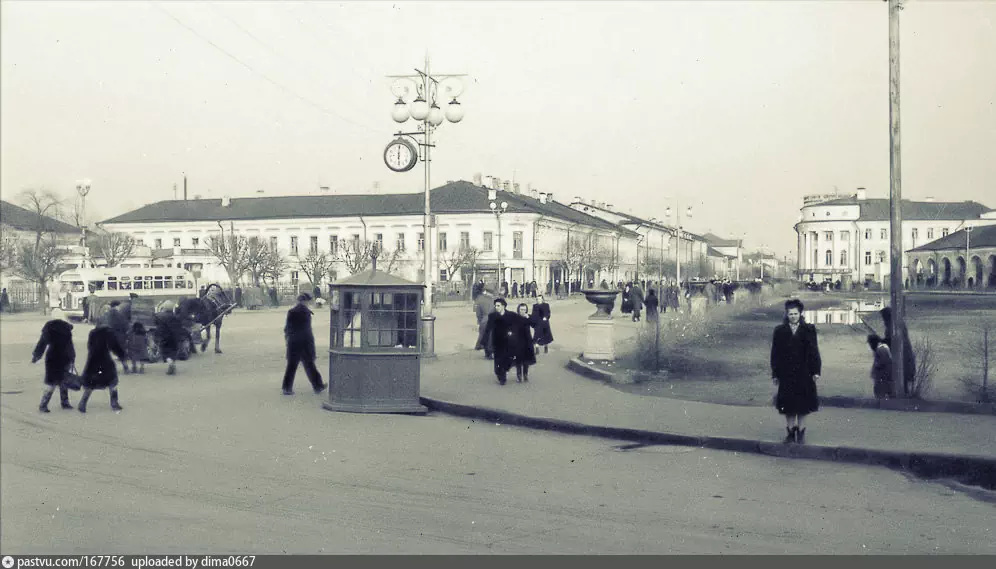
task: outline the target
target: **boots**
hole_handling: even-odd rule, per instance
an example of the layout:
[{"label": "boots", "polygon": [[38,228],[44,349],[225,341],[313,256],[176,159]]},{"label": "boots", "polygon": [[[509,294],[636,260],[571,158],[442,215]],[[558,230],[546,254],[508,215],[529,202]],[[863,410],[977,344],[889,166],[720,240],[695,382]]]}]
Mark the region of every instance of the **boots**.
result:
[{"label": "boots", "polygon": [[48,391],[46,390],[43,394],[40,402],[39,409],[40,412],[46,413],[50,412],[48,405],[53,395],[53,391]]},{"label": "boots", "polygon": [[114,389],[110,391],[110,404],[112,409],[116,411],[120,411],[124,409],[119,405],[118,396],[118,390]]},{"label": "boots", "polygon": [[176,371],[176,369],[175,362],[171,359],[167,359],[168,366],[167,369],[166,374],[169,375],[174,375]]},{"label": "boots", "polygon": [[793,443],[797,442],[797,434],[799,430],[798,427],[786,427],[787,435],[783,442],[786,444]]},{"label": "boots", "polygon": [[69,400],[69,396],[68,389],[60,386],[60,392],[61,408],[67,410],[74,409]]},{"label": "boots", "polygon": [[804,444],[805,442],[805,433],[806,429],[805,428],[799,429],[797,427],[796,432],[796,443],[800,444]]},{"label": "boots", "polygon": [[528,374],[528,367],[524,365],[522,373],[522,378],[524,382],[528,382],[529,381]]},{"label": "boots", "polygon": [[521,383],[523,379],[523,371],[521,367],[520,366],[516,366],[516,370],[517,382]]},{"label": "boots", "polygon": [[86,389],[83,394],[79,402],[77,407],[78,411],[82,413],[86,413],[86,409],[88,401],[93,391]]}]

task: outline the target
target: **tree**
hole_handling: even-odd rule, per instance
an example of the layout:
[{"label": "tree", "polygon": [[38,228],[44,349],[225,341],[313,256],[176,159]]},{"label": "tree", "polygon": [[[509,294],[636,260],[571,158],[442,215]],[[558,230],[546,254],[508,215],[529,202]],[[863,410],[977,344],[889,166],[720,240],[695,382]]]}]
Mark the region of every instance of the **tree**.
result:
[{"label": "tree", "polygon": [[274,287],[289,267],[287,260],[276,248],[272,248],[266,247],[260,272],[260,278],[268,279]]},{"label": "tree", "polygon": [[4,224],[0,226],[0,273],[11,271],[16,267],[17,259],[18,241],[14,227]]},{"label": "tree", "polygon": [[322,281],[323,277],[329,275],[336,262],[336,258],[330,253],[315,251],[313,250],[306,256],[298,260],[298,266],[306,275],[313,287],[319,287]]},{"label": "tree", "polygon": [[30,228],[33,238],[21,243],[13,242],[12,232],[5,232],[4,255],[11,264],[12,272],[39,286],[39,298],[43,299],[41,309],[43,313],[47,311],[49,293],[46,285],[58,275],[62,260],[70,253],[57,242],[56,226],[62,202],[52,193],[42,190],[28,189],[20,194],[20,200],[26,209],[34,213],[34,227]]},{"label": "tree", "polygon": [[476,267],[477,261],[481,254],[481,251],[475,247],[466,246],[461,246],[457,250],[445,253],[439,255],[439,266],[445,270],[450,280],[453,281],[453,275],[458,273],[462,267]]},{"label": "tree", "polygon": [[371,255],[374,251],[375,243],[360,239],[352,239],[354,240],[340,243],[334,259],[342,262],[346,270],[351,274],[355,274],[364,270],[368,267],[371,261]]},{"label": "tree", "polygon": [[559,252],[562,261],[568,269],[568,280],[577,279],[583,281],[584,268],[590,268],[601,269],[601,266],[596,266],[597,259],[602,259],[602,245],[600,241],[600,236],[593,231],[586,232],[588,233],[571,235],[570,240],[565,240]]},{"label": "tree", "polygon": [[129,235],[120,233],[110,232],[95,236],[94,245],[96,256],[101,257],[106,261],[107,267],[114,267],[133,256],[137,243],[135,239]]},{"label": "tree", "polygon": [[259,237],[253,236],[247,240],[246,271],[250,276],[254,286],[261,286],[261,282],[272,277],[274,284],[287,268],[287,263],[277,249],[270,246]]},{"label": "tree", "polygon": [[991,373],[996,342],[996,320],[984,319],[975,324],[970,333],[979,335],[974,339],[969,340],[966,350],[973,365],[979,372],[979,377],[967,377],[963,382],[982,402],[991,402],[991,396],[989,386],[989,378]]},{"label": "tree", "polygon": [[232,231],[227,235],[213,236],[208,239],[208,248],[226,271],[233,286],[237,285],[243,275],[247,272],[249,265],[249,239]]}]

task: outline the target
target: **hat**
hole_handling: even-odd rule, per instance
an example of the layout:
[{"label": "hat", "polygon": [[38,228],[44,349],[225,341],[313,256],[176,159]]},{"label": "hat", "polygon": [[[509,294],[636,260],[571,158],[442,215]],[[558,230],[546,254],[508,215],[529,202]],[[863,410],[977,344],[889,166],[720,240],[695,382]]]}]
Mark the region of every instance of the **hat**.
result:
[{"label": "hat", "polygon": [[167,300],[160,305],[160,311],[173,311],[176,307],[176,303],[172,300]]},{"label": "hat", "polygon": [[305,302],[310,301],[312,298],[311,294],[305,293],[300,294],[297,298],[298,302]]}]

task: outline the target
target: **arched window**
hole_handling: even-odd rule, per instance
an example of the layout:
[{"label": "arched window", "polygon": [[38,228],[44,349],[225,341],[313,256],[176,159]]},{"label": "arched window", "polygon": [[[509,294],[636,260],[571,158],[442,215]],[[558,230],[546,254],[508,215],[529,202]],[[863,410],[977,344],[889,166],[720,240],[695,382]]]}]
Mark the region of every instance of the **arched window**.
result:
[{"label": "arched window", "polygon": [[832,251],[830,250],[826,250],[825,257],[826,265],[828,266],[832,266],[833,264],[833,258]]},{"label": "arched window", "polygon": [[847,250],[845,249],[840,251],[840,266],[845,267],[847,266]]}]

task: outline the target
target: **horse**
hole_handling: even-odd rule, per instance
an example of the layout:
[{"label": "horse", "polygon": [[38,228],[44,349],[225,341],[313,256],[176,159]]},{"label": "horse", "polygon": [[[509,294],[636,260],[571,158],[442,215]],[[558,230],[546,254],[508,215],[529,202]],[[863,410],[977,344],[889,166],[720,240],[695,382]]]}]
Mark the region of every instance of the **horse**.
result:
[{"label": "horse", "polygon": [[211,323],[215,329],[215,353],[219,354],[223,353],[220,347],[220,332],[224,316],[235,306],[217,283],[208,287],[204,296],[200,298],[189,298],[182,301],[179,308],[181,318],[185,320],[189,319],[198,324],[207,332],[206,336],[202,337],[201,352],[205,351],[211,339]]}]

